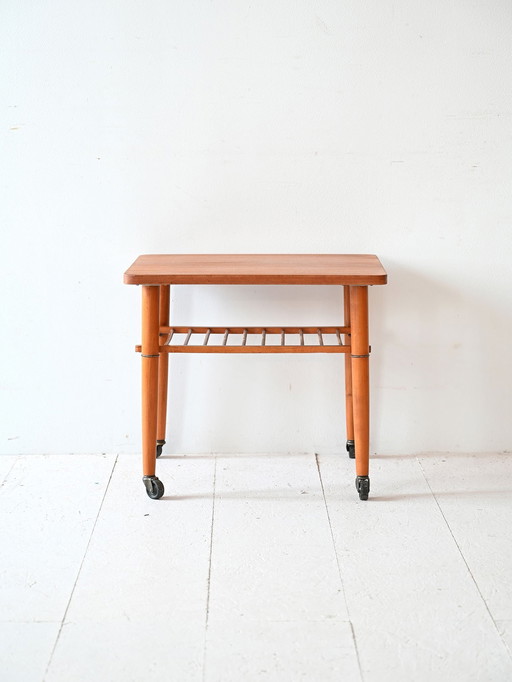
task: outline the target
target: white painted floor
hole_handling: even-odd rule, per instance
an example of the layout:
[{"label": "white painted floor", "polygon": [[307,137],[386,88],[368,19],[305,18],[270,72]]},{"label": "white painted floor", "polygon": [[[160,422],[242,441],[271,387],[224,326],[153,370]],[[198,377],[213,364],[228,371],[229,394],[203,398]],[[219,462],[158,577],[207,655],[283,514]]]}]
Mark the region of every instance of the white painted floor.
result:
[{"label": "white painted floor", "polygon": [[0,681],[5,682],[128,682],[335,681],[512,681],[512,454],[396,456],[373,457],[370,500],[360,503],[354,487],[354,462],[343,455],[291,455],[162,456],[157,470],[166,487],[166,497],[156,502],[147,498],[141,480],[139,459],[131,456],[0,456]]}]

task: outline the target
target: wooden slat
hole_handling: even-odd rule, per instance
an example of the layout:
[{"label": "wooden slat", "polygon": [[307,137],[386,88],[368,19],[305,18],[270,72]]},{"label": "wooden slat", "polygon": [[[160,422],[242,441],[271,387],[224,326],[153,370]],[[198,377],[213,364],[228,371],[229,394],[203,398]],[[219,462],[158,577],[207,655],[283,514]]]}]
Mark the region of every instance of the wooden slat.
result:
[{"label": "wooden slat", "polygon": [[174,334],[174,330],[172,329],[169,331],[170,328],[160,328],[168,331],[160,331],[160,336],[164,336],[167,338],[166,339],[162,345],[169,345],[171,341]]}]

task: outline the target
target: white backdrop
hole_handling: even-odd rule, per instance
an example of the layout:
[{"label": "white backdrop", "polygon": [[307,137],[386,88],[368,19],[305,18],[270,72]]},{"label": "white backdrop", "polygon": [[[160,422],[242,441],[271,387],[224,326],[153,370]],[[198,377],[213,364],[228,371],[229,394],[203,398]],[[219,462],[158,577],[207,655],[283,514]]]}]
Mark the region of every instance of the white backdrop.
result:
[{"label": "white backdrop", "polygon": [[[1,11],[1,279],[2,295],[0,453],[136,452],[140,449],[138,343],[140,290],[122,285],[122,274],[140,252],[316,252],[377,253],[389,272],[389,286],[370,289],[372,361],[372,452],[407,453],[429,450],[503,450],[512,448],[511,403],[512,365],[507,351],[512,329],[512,239],[512,4],[505,0],[375,0],[263,1],[231,0],[90,0],[86,2],[3,0]],[[171,358],[168,452],[341,451],[344,447],[343,358],[328,356],[187,356]],[[336,287],[176,287],[172,293],[173,322],[209,324],[333,323],[341,318],[342,300]]]}]

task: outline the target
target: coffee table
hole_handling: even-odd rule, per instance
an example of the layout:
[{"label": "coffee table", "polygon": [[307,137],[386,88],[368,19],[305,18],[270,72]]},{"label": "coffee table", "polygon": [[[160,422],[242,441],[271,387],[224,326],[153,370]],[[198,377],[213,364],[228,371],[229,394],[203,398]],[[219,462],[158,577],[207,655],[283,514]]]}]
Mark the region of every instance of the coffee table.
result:
[{"label": "coffee table", "polygon": [[[369,465],[369,375],[368,286],[387,284],[387,274],[376,255],[337,254],[157,254],[139,256],[124,274],[124,283],[142,286],[142,344],[135,347],[142,357],[142,444],[143,480],[148,496],[155,500],[164,495],[164,484],[155,476],[156,462],[165,444],[167,406],[168,362],[170,353],[345,353],[346,426],[347,434],[346,448],[350,457],[355,459],[356,489],[361,500],[367,500],[370,492]],[[323,326],[179,326],[170,325],[170,286],[195,284],[252,285],[339,285],[343,288],[344,316],[343,325]],[[257,343],[250,342],[256,335]]]}]

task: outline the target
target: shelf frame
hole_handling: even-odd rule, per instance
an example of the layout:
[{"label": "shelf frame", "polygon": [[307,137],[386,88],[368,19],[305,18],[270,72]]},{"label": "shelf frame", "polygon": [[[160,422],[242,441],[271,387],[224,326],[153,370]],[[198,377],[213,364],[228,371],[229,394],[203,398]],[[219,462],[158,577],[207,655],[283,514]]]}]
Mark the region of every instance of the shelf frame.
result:
[{"label": "shelf frame", "polygon": [[[230,327],[184,326],[161,326],[159,332],[160,343],[158,351],[163,354],[172,353],[351,353],[351,345],[342,341],[342,336],[350,340],[350,326],[309,326],[305,327],[271,326],[245,327],[236,326]],[[286,344],[288,335],[299,335],[301,344]],[[211,334],[222,335],[222,343],[213,345],[209,343]],[[260,337],[258,344],[247,344],[247,335],[256,335]],[[175,344],[171,343],[176,334],[185,334],[183,343]],[[268,343],[267,335],[279,335],[279,343]],[[326,343],[325,334],[335,335],[337,343]],[[309,334],[316,338],[316,343],[307,343],[304,337]],[[236,337],[240,344],[234,345],[228,345],[228,339]],[[141,353],[141,346],[137,345],[135,350]],[[194,336],[198,336],[197,343],[192,342]]]}]

